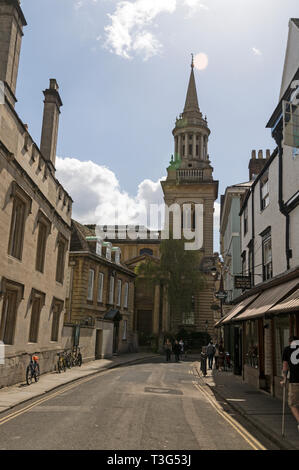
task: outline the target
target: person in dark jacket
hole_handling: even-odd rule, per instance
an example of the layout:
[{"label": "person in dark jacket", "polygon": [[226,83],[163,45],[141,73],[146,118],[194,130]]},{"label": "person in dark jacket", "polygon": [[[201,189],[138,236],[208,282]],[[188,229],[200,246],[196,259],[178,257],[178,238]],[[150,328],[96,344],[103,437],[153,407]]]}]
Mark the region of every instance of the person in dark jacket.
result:
[{"label": "person in dark jacket", "polygon": [[173,346],[173,350],[175,357],[175,362],[179,362],[180,360],[180,356],[181,348],[179,343],[176,339],[175,342]]},{"label": "person in dark jacket", "polygon": [[207,347],[206,351],[208,359],[208,365],[209,369],[212,369],[213,365],[213,361],[215,352],[215,348],[211,340],[210,341]]},{"label": "person in dark jacket", "polygon": [[169,339],[167,337],[165,344],[164,343],[164,348],[166,355],[166,360],[168,363],[171,359],[172,345]]}]

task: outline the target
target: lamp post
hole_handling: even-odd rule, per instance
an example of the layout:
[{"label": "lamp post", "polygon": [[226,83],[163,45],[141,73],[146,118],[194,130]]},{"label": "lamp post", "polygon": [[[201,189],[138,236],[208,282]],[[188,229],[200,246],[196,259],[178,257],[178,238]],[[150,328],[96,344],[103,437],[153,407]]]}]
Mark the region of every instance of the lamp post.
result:
[{"label": "lamp post", "polygon": [[[224,289],[222,271],[221,267],[220,269],[220,273],[218,272],[216,267],[212,267],[214,268],[211,268],[211,273],[214,278],[215,282],[218,278],[219,273],[220,275],[220,279],[219,290],[214,294],[216,298],[220,301],[220,316],[222,319],[223,315],[223,302],[227,297],[228,293]],[[221,326],[220,333],[220,337],[221,341],[223,341],[222,328]]]}]

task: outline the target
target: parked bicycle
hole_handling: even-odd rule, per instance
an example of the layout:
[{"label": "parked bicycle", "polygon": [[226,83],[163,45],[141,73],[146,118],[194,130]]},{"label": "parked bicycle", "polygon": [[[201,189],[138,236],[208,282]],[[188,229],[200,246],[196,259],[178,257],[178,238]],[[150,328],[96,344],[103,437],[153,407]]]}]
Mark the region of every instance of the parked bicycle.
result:
[{"label": "parked bicycle", "polygon": [[61,373],[63,370],[65,373],[66,369],[66,365],[65,354],[64,352],[60,352],[57,354],[58,358],[57,365],[57,369],[58,373]]},{"label": "parked bicycle", "polygon": [[72,360],[73,366],[79,366],[79,368],[82,364],[82,355],[78,346],[77,346],[73,348],[72,356],[73,362]]},{"label": "parked bicycle", "polygon": [[31,384],[33,379],[34,379],[36,383],[39,379],[40,375],[39,359],[36,353],[30,355],[30,362],[26,370],[26,379],[27,385]]}]

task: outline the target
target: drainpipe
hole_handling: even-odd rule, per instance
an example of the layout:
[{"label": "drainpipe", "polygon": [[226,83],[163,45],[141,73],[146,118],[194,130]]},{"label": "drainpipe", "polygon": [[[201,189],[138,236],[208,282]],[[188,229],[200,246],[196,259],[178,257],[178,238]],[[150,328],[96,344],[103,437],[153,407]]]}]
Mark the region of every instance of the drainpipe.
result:
[{"label": "drainpipe", "polygon": [[290,220],[289,213],[284,203],[283,198],[283,152],[282,143],[283,137],[282,128],[278,128],[273,134],[273,136],[278,146],[278,150],[279,168],[278,180],[279,210],[286,218],[285,244],[286,260],[287,271],[290,269],[290,261],[291,255],[289,235],[290,229]]}]

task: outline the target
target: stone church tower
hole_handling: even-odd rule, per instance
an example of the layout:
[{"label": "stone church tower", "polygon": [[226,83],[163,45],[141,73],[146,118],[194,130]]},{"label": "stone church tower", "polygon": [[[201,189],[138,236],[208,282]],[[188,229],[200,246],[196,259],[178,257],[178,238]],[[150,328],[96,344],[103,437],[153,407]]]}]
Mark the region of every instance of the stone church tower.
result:
[{"label": "stone church tower", "polygon": [[[170,206],[177,202],[182,208],[182,204],[191,204],[191,208],[196,204],[203,204],[203,227],[196,226],[196,230],[203,230],[203,243],[200,249],[201,259],[200,268],[206,280],[204,289],[200,292],[194,293],[193,311],[188,317],[182,313],[175,318],[171,317],[170,322],[171,329],[177,330],[183,327],[191,328],[200,331],[208,331],[212,336],[214,332],[214,321],[211,306],[215,302],[213,297],[214,283],[210,270],[215,261],[213,254],[213,226],[214,202],[218,196],[218,181],[213,180],[213,171],[208,152],[208,141],[210,133],[206,117],[204,118],[199,107],[194,72],[194,64],[192,58],[191,72],[184,110],[177,120],[172,133],[174,137],[174,155],[167,170],[168,174],[166,180],[161,182],[164,195],[165,205]],[[193,217],[191,227],[195,228]]]}]

